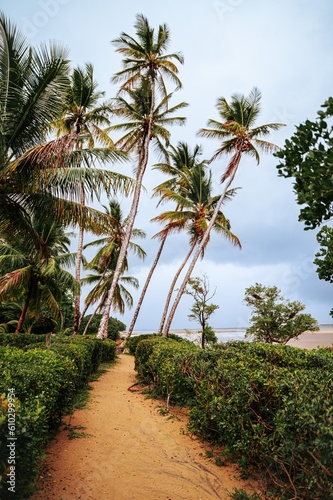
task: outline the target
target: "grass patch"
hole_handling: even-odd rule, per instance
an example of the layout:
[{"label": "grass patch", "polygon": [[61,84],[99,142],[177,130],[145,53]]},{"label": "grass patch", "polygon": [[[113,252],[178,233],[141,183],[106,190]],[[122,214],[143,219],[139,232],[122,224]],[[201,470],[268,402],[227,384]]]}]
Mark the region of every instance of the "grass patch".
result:
[{"label": "grass patch", "polygon": [[64,429],[69,431],[68,435],[68,439],[74,439],[87,437],[91,437],[93,435],[83,432],[86,428],[87,427],[79,425],[77,426],[72,426],[69,424],[65,426],[64,425]]}]

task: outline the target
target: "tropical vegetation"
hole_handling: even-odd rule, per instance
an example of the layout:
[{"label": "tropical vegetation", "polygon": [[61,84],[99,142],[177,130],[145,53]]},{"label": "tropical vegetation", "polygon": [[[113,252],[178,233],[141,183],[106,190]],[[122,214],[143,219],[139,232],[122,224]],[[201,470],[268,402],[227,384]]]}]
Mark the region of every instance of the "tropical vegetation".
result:
[{"label": "tropical vegetation", "polygon": [[[73,398],[103,361],[113,361],[116,356],[116,342],[126,325],[109,313],[122,314],[135,303],[130,289],[140,287],[132,259],[147,256],[136,240],[146,234],[134,226],[148,167],[168,176],[149,193],[158,199],[157,206],[168,205],[165,210],[149,220],[163,226],[153,237],[161,243],[136,306],[129,332],[133,330],[152,276],[170,236],[186,235],[189,247],[181,254],[182,261],[171,281],[160,323],[153,336],[133,337],[125,345],[134,356],[139,376],[170,404],[189,404],[192,431],[225,447],[225,453],[245,468],[254,465],[264,476],[274,493],[283,498],[319,498],[332,498],[332,425],[332,352],[328,349],[309,354],[282,344],[306,331],[319,328],[313,317],[303,313],[304,304],[284,300],[277,288],[258,284],[246,290],[245,302],[254,309],[248,334],[258,341],[218,345],[208,321],[219,305],[209,303],[212,298],[206,278],[191,277],[199,257],[203,259],[213,232],[240,248],[240,240],[231,230],[231,223],[221,207],[228,201],[237,202],[237,188],[231,187],[244,155],[260,161],[259,152],[274,153],[285,163],[279,167],[284,176],[296,175],[300,202],[309,204],[302,217],[310,227],[330,218],[332,201],[329,183],[327,193],[317,184],[316,171],[321,184],[331,164],[331,134],[326,118],[332,117],[332,103],[329,99],[316,122],[307,122],[294,139],[279,153],[276,145],[266,140],[271,131],[280,130],[281,123],[255,124],[261,110],[261,92],[255,87],[248,96],[233,94],[230,101],[221,96],[217,102],[218,119],[211,119],[198,135],[220,142],[211,159],[204,159],[202,146],[179,142],[173,146],[170,127],[185,125],[185,102],[172,103],[182,85],[178,70],[184,59],[180,52],[169,52],[170,30],[164,23],[154,29],[144,15],[137,15],[133,36],[124,32],[112,42],[122,58],[122,68],[111,79],[119,88],[117,95],[108,100],[95,79],[92,63],[72,69],[66,49],[55,43],[34,48],[4,14],[0,12],[0,374],[0,496],[5,498],[7,440],[6,410],[14,397],[17,413],[19,499],[28,498],[46,442],[58,427],[63,413],[71,411]],[[169,333],[174,316],[184,293],[194,298],[189,317],[201,326],[201,347]],[[332,281],[332,231],[325,226],[317,236],[322,249],[315,257],[321,279]],[[214,193],[212,163],[229,155],[228,165],[221,172],[221,193]],[[125,217],[119,198],[130,197],[130,211]],[[133,178],[120,173],[124,162],[133,165]],[[307,140],[309,149],[304,160],[302,149]],[[16,395],[8,394],[8,387],[16,387]],[[289,169],[298,164],[306,169]],[[184,271],[182,284],[177,282]]]}]

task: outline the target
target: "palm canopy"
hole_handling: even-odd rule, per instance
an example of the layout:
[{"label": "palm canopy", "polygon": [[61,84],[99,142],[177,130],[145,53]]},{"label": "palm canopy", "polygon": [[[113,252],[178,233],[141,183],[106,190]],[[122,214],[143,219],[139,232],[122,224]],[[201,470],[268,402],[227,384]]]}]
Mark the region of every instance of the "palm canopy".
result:
[{"label": "palm canopy", "polygon": [[[134,89],[127,89],[126,93],[129,99],[119,96],[112,101],[113,105],[113,113],[125,121],[110,127],[111,130],[118,130],[127,132],[116,143],[117,146],[128,152],[140,152],[146,140],[149,132],[151,107],[152,105],[152,92],[151,87],[147,78],[140,78],[140,85]],[[154,144],[155,150],[167,156],[167,150],[170,140],[170,132],[167,127],[171,125],[183,125],[185,122],[185,117],[175,115],[179,110],[185,108],[189,104],[182,102],[169,108],[169,103],[173,94],[171,93],[164,96],[159,103],[155,106],[152,118],[152,126],[150,139]]]},{"label": "palm canopy", "polygon": [[79,206],[76,202],[79,198],[80,186],[84,183],[86,191],[98,195],[102,188],[109,192],[113,192],[120,187],[127,193],[133,188],[133,181],[125,176],[105,171],[97,173],[91,169],[72,168],[78,165],[87,166],[92,164],[125,160],[126,154],[107,148],[75,150],[78,138],[75,129],[56,140],[48,141],[48,135],[57,120],[62,116],[65,102],[70,90],[69,67],[66,50],[55,44],[48,47],[44,45],[37,49],[29,46],[26,39],[9,21],[4,14],[0,12],[0,234],[18,235],[22,232],[28,237],[29,227],[26,223],[25,213],[34,213],[52,212],[61,220],[65,219],[64,224],[81,224],[92,231],[94,227],[101,233],[103,214],[93,209]]},{"label": "palm canopy", "polygon": [[0,12],[0,138],[0,170],[3,171],[11,160],[20,156],[29,148],[45,141],[47,134],[50,130],[53,120],[57,119],[61,111],[64,96],[68,87],[68,74],[69,64],[67,51],[55,43],[49,46],[43,45],[36,49],[29,46],[23,36],[9,21],[4,14]]},{"label": "palm canopy", "polygon": [[171,80],[176,86],[176,88],[181,88],[182,84],[178,76],[178,70],[177,63],[183,64],[183,55],[179,52],[166,54],[165,52],[168,48],[170,40],[170,31],[166,24],[159,25],[157,32],[149,25],[148,19],[141,14],[136,16],[136,22],[134,26],[136,31],[136,38],[123,32],[121,34],[119,38],[112,41],[116,47],[116,51],[123,55],[123,69],[114,75],[113,80],[115,83],[124,82],[122,89],[127,89],[133,87],[142,76],[149,78],[151,82],[156,83],[161,90],[163,95],[167,96],[164,80],[165,77]]},{"label": "palm canopy", "polygon": [[186,190],[187,181],[185,172],[190,172],[191,169],[201,163],[203,166],[208,164],[208,160],[201,160],[202,152],[202,147],[196,144],[192,151],[187,143],[183,142],[178,142],[177,146],[170,146],[169,148],[167,157],[168,161],[167,163],[158,163],[154,165],[154,169],[158,170],[163,173],[168,175],[170,177],[166,181],[155,187],[153,195],[154,197],[161,196],[160,203],[166,200],[165,194],[168,189],[175,190],[180,190],[183,186]]},{"label": "palm canopy", "polygon": [[98,83],[94,79],[94,69],[92,64],[86,63],[84,68],[78,67],[73,70],[70,79],[70,84],[64,102],[64,110],[60,119],[56,121],[56,127],[58,130],[58,135],[65,134],[71,131],[79,135],[81,140],[86,140],[88,147],[93,148],[96,140],[105,146],[113,148],[114,145],[112,140],[105,129],[111,124],[110,117],[112,110],[110,101],[101,101],[105,94],[104,92],[98,90]]},{"label": "palm canopy", "polygon": [[[112,221],[112,227],[109,235],[86,244],[84,248],[96,247],[100,247],[96,254],[89,264],[86,265],[87,269],[100,269],[100,271],[107,268],[113,269],[115,267],[118,257],[120,248],[125,234],[128,218],[125,219],[119,203],[116,199],[111,199],[108,207],[103,205],[105,212],[110,218]],[[139,238],[145,238],[147,234],[142,230],[134,227],[131,234],[132,239],[129,243],[128,250],[141,259],[145,258],[146,254],[142,247],[132,240]],[[124,262],[124,270],[128,269],[127,256]]]},{"label": "palm canopy", "polygon": [[255,122],[261,111],[261,93],[255,86],[248,96],[237,94],[232,95],[230,103],[223,97],[219,98],[216,106],[222,121],[210,119],[208,122],[208,128],[202,128],[199,132],[200,136],[208,138],[217,139],[221,141],[221,145],[216,151],[212,159],[213,160],[224,154],[234,154],[233,162],[230,163],[222,177],[222,182],[230,175],[234,167],[235,160],[239,160],[242,153],[253,156],[259,165],[260,158],[258,149],[264,152],[269,153],[277,151],[278,147],[272,143],[261,138],[269,135],[272,130],[277,130],[283,126],[283,124],[277,123],[271,123],[255,127]]},{"label": "palm canopy", "polygon": [[[208,226],[220,197],[219,195],[212,197],[212,176],[211,171],[207,171],[207,166],[203,161],[190,169],[184,168],[183,172],[179,175],[179,180],[178,184],[180,188],[176,190],[172,190],[167,187],[159,190],[160,194],[168,200],[176,203],[176,210],[172,211],[166,211],[151,220],[163,223],[167,223],[164,231],[169,233],[186,229],[189,235],[190,240],[190,244],[201,242],[207,230]],[[218,216],[213,227],[214,231],[222,234],[233,244],[240,247],[239,239],[230,230],[230,222],[220,210]],[[229,199],[234,196],[236,190],[234,189],[229,191],[228,196]],[[202,257],[209,240],[208,238],[202,251]]]}]

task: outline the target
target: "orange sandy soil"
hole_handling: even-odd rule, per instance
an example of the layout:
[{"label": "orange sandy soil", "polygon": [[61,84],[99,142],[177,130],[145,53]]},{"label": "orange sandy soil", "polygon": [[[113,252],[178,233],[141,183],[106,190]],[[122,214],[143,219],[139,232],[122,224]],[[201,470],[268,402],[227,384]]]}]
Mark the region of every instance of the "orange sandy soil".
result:
[{"label": "orange sandy soil", "polygon": [[187,500],[230,499],[230,493],[236,488],[245,490],[250,494],[259,489],[255,482],[241,480],[236,466],[230,464],[220,467],[206,457],[206,451],[209,447],[187,432],[185,412],[178,412],[170,417],[161,415],[161,402],[147,398],[140,391],[138,385],[128,390],[136,381],[133,356],[121,354],[117,363],[92,384],[91,398],[87,408],[76,411],[72,417],[67,417],[64,422],[73,427],[84,426],[85,430],[77,431],[89,434],[89,436],[70,440],[66,429],[62,429],[48,447],[46,457],[37,486],[39,490],[30,498],[38,500]]}]

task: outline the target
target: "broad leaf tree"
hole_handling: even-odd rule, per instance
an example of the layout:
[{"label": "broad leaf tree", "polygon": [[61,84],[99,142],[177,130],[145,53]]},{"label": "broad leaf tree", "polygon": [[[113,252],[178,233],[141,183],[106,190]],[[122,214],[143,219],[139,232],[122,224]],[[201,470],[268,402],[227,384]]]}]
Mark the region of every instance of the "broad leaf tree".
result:
[{"label": "broad leaf tree", "polygon": [[191,313],[187,316],[191,321],[195,321],[200,324],[201,344],[202,349],[205,349],[207,344],[214,344],[217,342],[217,338],[213,330],[210,326],[208,322],[210,318],[219,307],[218,305],[209,303],[214,296],[216,292],[211,293],[209,281],[207,275],[204,274],[202,278],[198,277],[190,278],[187,286],[185,290],[185,293],[193,297],[194,302],[191,308]]},{"label": "broad leaf tree", "polygon": [[290,139],[286,140],[283,148],[274,155],[281,160],[277,167],[281,176],[294,179],[294,189],[298,204],[302,206],[300,210],[299,220],[304,222],[306,229],[312,229],[319,226],[323,221],[331,219],[333,215],[333,129],[332,121],[333,113],[333,99],[331,96],[324,104],[315,121],[308,120],[296,127],[296,131]]},{"label": "broad leaf tree", "polygon": [[292,339],[296,339],[303,333],[307,331],[318,331],[319,327],[317,322],[310,314],[302,313],[306,306],[297,301],[290,301],[283,298],[279,289],[274,286],[270,287],[257,283],[253,286],[249,287],[245,290],[245,302],[252,310],[250,321],[251,325],[246,331],[246,336],[251,336],[255,341],[259,342],[276,343],[285,344]]}]

